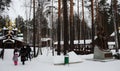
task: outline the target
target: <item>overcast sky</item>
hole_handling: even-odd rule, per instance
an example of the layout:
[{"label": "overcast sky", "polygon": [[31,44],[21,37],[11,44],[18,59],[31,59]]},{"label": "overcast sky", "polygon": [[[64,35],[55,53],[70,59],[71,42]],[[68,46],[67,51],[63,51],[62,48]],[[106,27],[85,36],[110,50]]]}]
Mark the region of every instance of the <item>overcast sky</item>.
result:
[{"label": "overcast sky", "polygon": [[[8,14],[11,20],[12,18],[13,22],[15,18],[19,15],[23,17],[25,19],[28,19],[29,15],[30,9],[28,9],[29,5],[29,2],[30,0],[12,0],[12,4],[11,2],[9,10],[7,10],[7,16]],[[26,1],[26,3],[24,2]],[[27,5],[27,9],[26,7]],[[31,11],[32,13],[32,10]],[[26,17],[27,17],[28,18],[26,18]]]},{"label": "overcast sky", "polygon": [[[30,13],[30,9],[29,5],[30,7],[30,2],[31,0],[12,0],[12,4],[11,2],[9,10],[6,9],[4,13],[6,14],[4,15],[9,15],[10,19],[12,19],[14,21],[15,18],[19,15],[23,17],[24,19],[28,19],[30,17],[32,18],[32,8],[31,11],[31,15]],[[108,0],[108,3],[112,2],[110,1],[112,0]],[[26,1],[26,3],[24,2]],[[26,7],[27,5],[27,9]],[[30,16],[29,16],[29,15],[30,15]]]}]

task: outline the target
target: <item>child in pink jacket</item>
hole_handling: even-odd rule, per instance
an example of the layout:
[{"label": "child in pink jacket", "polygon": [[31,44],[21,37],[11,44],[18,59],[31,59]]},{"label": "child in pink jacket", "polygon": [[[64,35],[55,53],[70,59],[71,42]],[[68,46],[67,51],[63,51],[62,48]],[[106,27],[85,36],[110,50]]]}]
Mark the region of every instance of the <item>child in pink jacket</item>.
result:
[{"label": "child in pink jacket", "polygon": [[14,65],[18,65],[18,53],[16,52],[13,56]]}]

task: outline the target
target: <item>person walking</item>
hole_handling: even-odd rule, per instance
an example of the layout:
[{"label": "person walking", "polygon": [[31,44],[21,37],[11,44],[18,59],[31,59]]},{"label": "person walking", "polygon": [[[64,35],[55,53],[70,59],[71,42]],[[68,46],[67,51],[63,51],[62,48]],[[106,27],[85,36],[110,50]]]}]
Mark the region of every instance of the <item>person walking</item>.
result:
[{"label": "person walking", "polygon": [[18,65],[18,52],[15,52],[13,56],[14,65]]},{"label": "person walking", "polygon": [[0,58],[2,58],[3,60],[4,56],[4,50],[3,48],[0,52]]},{"label": "person walking", "polygon": [[29,45],[27,45],[26,48],[27,53],[26,56],[28,61],[28,57],[31,61],[31,53],[30,55],[31,49]]},{"label": "person walking", "polygon": [[20,51],[19,57],[20,55],[21,57],[21,61],[24,66],[26,59],[26,48],[23,46]]}]

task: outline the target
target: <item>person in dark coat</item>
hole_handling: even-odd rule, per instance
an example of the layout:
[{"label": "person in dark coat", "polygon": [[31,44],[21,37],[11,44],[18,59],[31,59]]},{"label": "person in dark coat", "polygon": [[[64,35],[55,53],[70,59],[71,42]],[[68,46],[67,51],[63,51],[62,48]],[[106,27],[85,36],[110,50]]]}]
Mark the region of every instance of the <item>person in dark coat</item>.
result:
[{"label": "person in dark coat", "polygon": [[29,45],[27,45],[26,48],[27,53],[26,56],[28,61],[28,57],[31,61],[31,54],[30,56],[31,49]]},{"label": "person in dark coat", "polygon": [[26,52],[27,54],[26,49],[25,47],[22,47],[20,51],[20,55],[18,56],[21,56],[21,61],[24,66],[26,59]]},{"label": "person in dark coat", "polygon": [[2,58],[3,60],[4,56],[4,50],[3,48],[0,52],[0,58]]}]

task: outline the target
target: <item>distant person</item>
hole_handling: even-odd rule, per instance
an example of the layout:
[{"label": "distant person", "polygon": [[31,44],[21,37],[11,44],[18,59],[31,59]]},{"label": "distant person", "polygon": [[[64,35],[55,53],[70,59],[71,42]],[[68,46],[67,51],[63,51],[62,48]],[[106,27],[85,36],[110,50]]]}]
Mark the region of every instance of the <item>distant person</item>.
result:
[{"label": "distant person", "polygon": [[21,61],[24,66],[26,59],[26,54],[27,52],[25,47],[23,47],[20,49],[20,53],[19,56],[21,56]]},{"label": "distant person", "polygon": [[30,55],[31,49],[29,45],[26,46],[26,52],[27,50],[26,57],[28,61],[28,57],[31,61],[31,53]]},{"label": "distant person", "polygon": [[13,56],[14,65],[18,65],[18,52],[15,52]]},{"label": "distant person", "polygon": [[3,60],[4,56],[4,50],[3,48],[0,52],[0,58],[2,58]]}]

